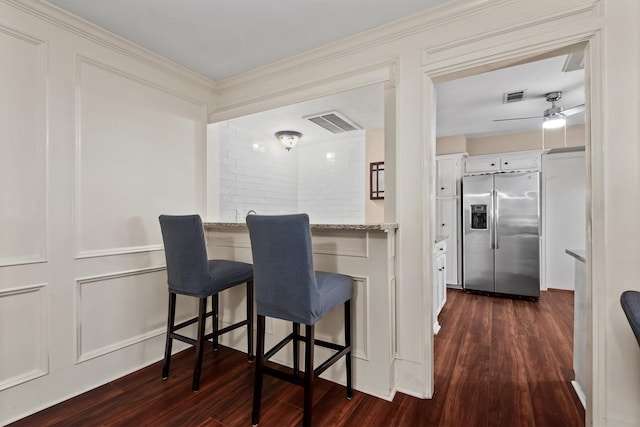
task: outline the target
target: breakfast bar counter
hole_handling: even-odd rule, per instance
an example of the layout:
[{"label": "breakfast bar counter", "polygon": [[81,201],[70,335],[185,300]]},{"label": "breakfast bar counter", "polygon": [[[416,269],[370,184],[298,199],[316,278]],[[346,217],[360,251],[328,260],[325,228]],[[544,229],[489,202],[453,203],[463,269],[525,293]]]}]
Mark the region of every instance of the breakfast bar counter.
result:
[{"label": "breakfast bar counter", "polygon": [[[352,301],[353,348],[353,384],[355,389],[387,400],[392,399],[395,389],[396,319],[396,276],[395,235],[398,225],[391,223],[375,224],[311,224],[312,245],[316,270],[340,273],[352,276],[354,280],[354,293]],[[252,258],[248,230],[244,222],[208,222],[204,224],[209,258],[228,259],[252,263]],[[245,316],[245,296],[241,289],[230,289],[220,294],[220,327],[224,327]],[[336,342],[343,340],[343,309],[337,309],[321,320],[316,326],[316,338]],[[290,333],[290,324],[277,319],[267,318],[266,331],[266,347],[273,345]],[[241,328],[222,337],[221,344],[246,352],[245,331]],[[343,360],[337,363],[325,372],[322,377],[341,384],[345,383]],[[292,350],[286,347],[271,359],[284,365],[292,366]],[[327,358],[331,353],[324,348],[316,347],[318,361]]]}]

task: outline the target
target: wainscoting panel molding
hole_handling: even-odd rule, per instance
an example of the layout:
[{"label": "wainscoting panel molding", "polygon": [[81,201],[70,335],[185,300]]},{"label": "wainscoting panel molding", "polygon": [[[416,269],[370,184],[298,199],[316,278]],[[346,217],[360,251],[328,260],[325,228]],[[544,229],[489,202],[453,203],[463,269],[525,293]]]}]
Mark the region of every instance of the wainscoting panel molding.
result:
[{"label": "wainscoting panel molding", "polygon": [[[204,211],[204,197],[206,149],[206,104],[91,59],[78,56],[77,65],[76,122],[77,126],[75,211],[76,257],[82,258],[158,250],[162,249],[160,231],[157,218],[160,213],[188,213]],[[192,174],[175,174],[169,172],[184,169],[196,171]]]},{"label": "wainscoting panel molding", "polygon": [[[97,276],[76,279],[76,298],[77,364],[166,333],[166,322],[168,299],[168,289],[166,281],[166,267],[152,267]],[[179,321],[191,317],[197,312],[197,299],[178,296],[176,317]]]},{"label": "wainscoting panel molding", "polygon": [[49,345],[47,300],[46,283],[37,285],[25,286],[0,291],[0,341],[1,345],[0,382],[0,391],[47,374],[49,370],[48,363]]},{"label": "wainscoting panel molding", "polygon": [[0,81],[8,82],[1,91],[2,104],[11,108],[2,108],[2,124],[0,130],[0,169],[2,178],[0,182],[0,222],[4,225],[0,242],[0,266],[6,266],[45,262],[47,257],[46,228],[47,196],[47,89],[48,43],[21,32],[0,25]]}]

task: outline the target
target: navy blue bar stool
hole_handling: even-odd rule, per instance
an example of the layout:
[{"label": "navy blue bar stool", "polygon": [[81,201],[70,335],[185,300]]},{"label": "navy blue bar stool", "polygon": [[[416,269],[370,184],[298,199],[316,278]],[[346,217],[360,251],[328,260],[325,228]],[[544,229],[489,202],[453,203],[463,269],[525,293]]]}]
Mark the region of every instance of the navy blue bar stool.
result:
[{"label": "navy blue bar stool", "polygon": [[[169,374],[172,343],[174,339],[194,345],[196,350],[196,358],[193,377],[192,390],[198,392],[202,361],[203,343],[212,338],[214,351],[218,346],[218,336],[243,326],[247,326],[247,350],[249,361],[253,360],[253,265],[246,263],[224,260],[208,260],[202,222],[199,215],[171,216],[162,214],[159,218],[165,250],[169,292],[169,303],[165,355],[161,378],[167,379]],[[247,319],[222,329],[218,329],[218,292],[246,282],[246,307]],[[199,299],[199,313],[197,317],[175,324],[176,294],[192,296]],[[175,331],[198,322],[197,338],[193,339]],[[205,335],[206,317],[213,317],[212,332]],[[212,300],[212,310],[207,312],[207,300],[210,296]]]},{"label": "navy blue bar stool", "polygon": [[620,302],[624,312],[627,318],[638,343],[640,346],[640,292],[631,290],[622,292]]},{"label": "navy blue bar stool", "polygon": [[[311,426],[313,380],[342,357],[346,358],[347,398],[352,398],[351,359],[351,302],[353,287],[353,277],[340,274],[315,271],[314,267],[308,214],[295,214],[278,216],[248,215],[246,220],[250,236],[254,266],[257,313],[257,340],[252,425],[258,425],[260,416],[263,375],[266,374],[304,386],[304,405],[303,426]],[[344,306],[345,345],[341,345],[320,340],[314,338],[314,324],[340,305]],[[286,320],[293,323],[292,332],[265,354],[265,316]],[[289,342],[293,342],[293,373],[288,373],[265,366],[265,362]],[[334,355],[314,369],[314,344],[336,351]],[[305,357],[304,376],[300,376],[299,357],[299,342],[305,343]],[[305,324],[305,336],[300,335],[300,324]]]}]

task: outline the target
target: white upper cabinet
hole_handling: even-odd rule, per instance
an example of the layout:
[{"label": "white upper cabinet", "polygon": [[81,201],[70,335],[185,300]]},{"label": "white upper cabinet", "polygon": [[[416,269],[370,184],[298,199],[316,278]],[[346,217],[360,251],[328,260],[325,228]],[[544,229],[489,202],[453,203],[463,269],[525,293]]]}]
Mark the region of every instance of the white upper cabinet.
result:
[{"label": "white upper cabinet", "polygon": [[465,163],[464,172],[467,174],[471,173],[475,173],[496,172],[500,170],[500,159],[492,158],[487,158],[483,156],[481,159],[471,158],[466,159]]},{"label": "white upper cabinet", "polygon": [[457,185],[459,178],[460,158],[448,158],[446,159],[440,159],[437,161],[436,180],[436,196],[439,197],[455,196],[457,193]]},{"label": "white upper cabinet", "polygon": [[503,172],[524,171],[540,171],[540,151],[528,151],[517,153],[508,153],[492,155],[473,156],[465,159],[464,166],[464,175],[470,175],[489,173]]}]

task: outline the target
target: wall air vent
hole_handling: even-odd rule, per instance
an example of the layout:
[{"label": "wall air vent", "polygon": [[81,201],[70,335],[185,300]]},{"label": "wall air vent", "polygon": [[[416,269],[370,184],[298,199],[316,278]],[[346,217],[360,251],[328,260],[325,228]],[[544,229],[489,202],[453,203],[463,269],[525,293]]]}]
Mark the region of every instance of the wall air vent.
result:
[{"label": "wall air vent", "polygon": [[308,120],[335,134],[337,134],[361,129],[361,127],[354,122],[343,115],[335,111],[319,114],[315,114],[303,117],[303,118]]},{"label": "wall air vent", "polygon": [[525,91],[526,90],[519,90],[521,91],[516,91],[503,94],[503,104],[518,102],[522,101],[524,99]]}]

